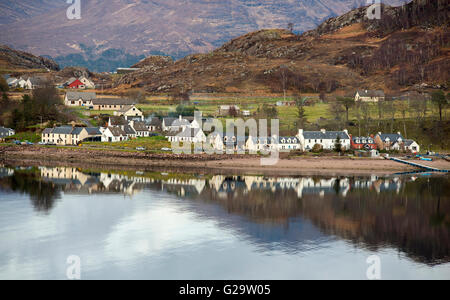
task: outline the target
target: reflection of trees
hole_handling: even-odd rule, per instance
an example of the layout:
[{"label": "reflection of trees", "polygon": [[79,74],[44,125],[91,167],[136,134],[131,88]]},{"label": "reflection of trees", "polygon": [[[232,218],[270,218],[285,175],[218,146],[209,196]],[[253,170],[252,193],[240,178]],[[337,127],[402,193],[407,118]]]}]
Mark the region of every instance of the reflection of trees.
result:
[{"label": "reflection of trees", "polygon": [[16,171],[12,177],[1,179],[2,183],[2,186],[6,187],[15,192],[24,193],[29,195],[35,210],[47,212],[53,208],[56,200],[60,199],[61,195],[60,189],[54,184],[45,182],[40,179],[40,174],[32,171]]},{"label": "reflection of trees", "polygon": [[446,177],[441,178],[423,178],[413,182],[403,183],[403,188],[398,193],[396,189],[383,191],[376,193],[373,188],[355,189],[348,193],[347,197],[339,196],[338,183],[334,187],[335,193],[327,193],[321,197],[314,194],[304,194],[302,199],[298,199],[297,194],[292,190],[269,190],[253,189],[249,191],[237,181],[234,182],[234,190],[216,191],[212,189],[208,190],[198,197],[204,202],[218,203],[230,213],[245,216],[255,222],[269,224],[289,224],[291,218],[302,216],[308,218],[325,233],[339,236],[360,245],[375,249],[382,247],[395,247],[417,261],[429,264],[437,264],[450,261],[450,198],[446,193],[450,188],[450,180]]}]

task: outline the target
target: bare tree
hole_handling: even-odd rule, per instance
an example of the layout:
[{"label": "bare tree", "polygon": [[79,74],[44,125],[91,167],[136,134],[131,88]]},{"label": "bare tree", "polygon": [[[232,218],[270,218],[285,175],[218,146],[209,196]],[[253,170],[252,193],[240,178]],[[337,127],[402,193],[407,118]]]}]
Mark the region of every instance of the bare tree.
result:
[{"label": "bare tree", "polygon": [[301,95],[296,95],[295,97],[295,101],[297,109],[297,114],[299,122],[298,125],[301,127],[299,128],[304,128],[306,121],[306,115],[305,106],[307,99],[306,97],[302,97]]},{"label": "bare tree", "polygon": [[345,108],[346,112],[346,121],[348,124],[349,120],[349,110],[355,105],[355,101],[353,98],[347,97],[337,97],[337,101]]},{"label": "bare tree", "polygon": [[402,115],[403,123],[403,129],[405,137],[407,138],[406,121],[406,116],[408,109],[408,103],[405,101],[400,101],[396,103],[396,109],[398,109]]},{"label": "bare tree", "polygon": [[146,103],[146,98],[145,93],[144,91],[139,89],[135,89],[130,91],[126,94],[128,98],[133,100],[137,103]]},{"label": "bare tree", "polygon": [[444,108],[448,105],[448,98],[449,94],[447,94],[447,98],[443,91],[437,91],[432,94],[432,102],[435,104],[439,111],[440,122],[442,122],[442,112]]},{"label": "bare tree", "polygon": [[292,34],[294,30],[294,23],[290,22],[290,24],[289,22],[287,28]]},{"label": "bare tree", "polygon": [[287,88],[288,72],[289,70],[287,66],[283,65],[281,66],[280,67],[279,72],[280,82],[282,86],[284,97],[284,101],[286,101],[286,92]]},{"label": "bare tree", "polygon": [[343,125],[342,123],[343,120],[342,115],[343,115],[345,110],[344,109],[342,105],[339,101],[334,101],[330,104],[329,109],[330,113],[333,115],[334,119],[339,125]]},{"label": "bare tree", "polygon": [[367,136],[369,133],[369,125],[371,117],[370,116],[370,108],[368,104],[364,102],[362,102],[361,101],[360,106],[362,117],[364,119],[364,123]]}]

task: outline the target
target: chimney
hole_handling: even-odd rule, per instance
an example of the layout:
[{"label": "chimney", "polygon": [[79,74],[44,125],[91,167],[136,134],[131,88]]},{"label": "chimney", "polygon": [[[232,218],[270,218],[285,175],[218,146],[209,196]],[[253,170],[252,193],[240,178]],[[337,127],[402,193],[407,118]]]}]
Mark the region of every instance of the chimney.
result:
[{"label": "chimney", "polygon": [[179,120],[182,121],[182,115],[179,115]]},{"label": "chimney", "polygon": [[344,132],[348,135],[349,134],[347,129],[344,129],[343,132]]},{"label": "chimney", "polygon": [[299,137],[303,136],[304,130],[303,129],[299,129],[298,137],[299,135]]},{"label": "chimney", "polygon": [[401,136],[402,135],[401,132],[397,132],[397,134]]},{"label": "chimney", "polygon": [[326,133],[326,129],[321,129],[321,132],[325,134]]}]

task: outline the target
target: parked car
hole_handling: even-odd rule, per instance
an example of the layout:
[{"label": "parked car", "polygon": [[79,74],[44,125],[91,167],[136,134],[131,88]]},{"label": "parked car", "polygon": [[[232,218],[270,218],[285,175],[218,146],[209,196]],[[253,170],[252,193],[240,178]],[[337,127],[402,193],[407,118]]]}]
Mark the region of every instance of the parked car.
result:
[{"label": "parked car", "polygon": [[21,145],[21,141],[15,140],[13,143],[16,145]]},{"label": "parked car", "polygon": [[136,150],[139,151],[144,151],[147,149],[143,147],[137,147]]},{"label": "parked car", "polygon": [[172,151],[172,149],[170,148],[162,148],[161,151]]}]

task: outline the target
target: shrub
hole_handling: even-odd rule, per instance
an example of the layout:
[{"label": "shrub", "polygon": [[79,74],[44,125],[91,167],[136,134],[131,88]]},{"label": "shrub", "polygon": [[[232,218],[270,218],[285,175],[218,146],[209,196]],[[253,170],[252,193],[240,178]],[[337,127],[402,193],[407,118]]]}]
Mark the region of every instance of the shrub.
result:
[{"label": "shrub", "polygon": [[312,147],[312,152],[315,153],[319,153],[323,152],[323,147],[319,144],[315,144],[313,148]]}]

